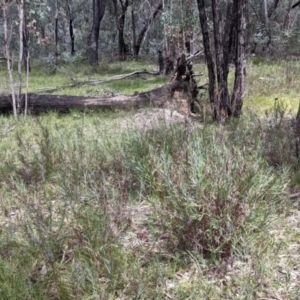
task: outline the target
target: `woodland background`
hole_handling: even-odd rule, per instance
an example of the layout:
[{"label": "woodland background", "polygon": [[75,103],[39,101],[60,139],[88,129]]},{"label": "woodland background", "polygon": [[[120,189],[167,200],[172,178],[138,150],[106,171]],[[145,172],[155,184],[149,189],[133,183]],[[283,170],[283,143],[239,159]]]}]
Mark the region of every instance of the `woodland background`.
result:
[{"label": "woodland background", "polygon": [[[300,171],[299,167],[300,123],[299,103],[300,83],[299,42],[300,2],[287,0],[197,0],[168,0],[18,1],[1,0],[0,23],[0,299],[160,299],[298,299],[300,291],[300,201]],[[86,106],[101,99],[106,101],[157,98],[161,91],[168,91],[168,98],[162,106],[150,101],[141,107],[135,105],[96,107]],[[56,99],[66,110],[42,110]],[[65,105],[67,100],[74,104],[75,95],[84,104],[79,107]],[[43,100],[41,105],[30,106],[31,101],[38,98]],[[175,81],[182,89],[169,92]],[[197,90],[194,95],[189,84],[191,79]],[[166,66],[173,66],[167,76]],[[188,60],[193,62],[191,75]]]}]

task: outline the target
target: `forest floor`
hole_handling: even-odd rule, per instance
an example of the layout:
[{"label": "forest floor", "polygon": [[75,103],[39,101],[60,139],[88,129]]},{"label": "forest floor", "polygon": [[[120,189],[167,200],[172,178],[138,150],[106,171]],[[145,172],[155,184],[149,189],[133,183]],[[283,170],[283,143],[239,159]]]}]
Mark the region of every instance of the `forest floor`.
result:
[{"label": "forest floor", "polygon": [[[273,61],[255,59],[247,64],[247,94],[241,118],[222,125],[211,122],[206,91],[200,96],[204,106],[200,119],[187,119],[185,115],[167,108],[163,109],[73,111],[63,115],[52,112],[38,116],[21,117],[17,122],[12,116],[0,116],[0,225],[0,299],[234,299],[298,299],[300,290],[300,203],[297,194],[300,190],[300,169],[295,156],[293,122],[299,104],[300,80],[296,75],[300,70],[300,62]],[[104,62],[96,69],[73,65],[60,65],[55,74],[46,66],[35,67],[29,79],[29,91],[35,92],[93,78],[101,79],[145,69],[145,63],[130,62],[114,64]],[[102,96],[119,93],[128,95],[152,89],[167,82],[167,77],[145,75],[95,86],[84,86],[60,90],[54,94]],[[2,65],[0,71],[1,81],[0,92],[7,93],[5,71]],[[194,69],[205,73],[203,64],[195,63]],[[198,79],[203,85],[207,80],[205,74]],[[152,64],[146,66],[147,71],[156,70]]]}]

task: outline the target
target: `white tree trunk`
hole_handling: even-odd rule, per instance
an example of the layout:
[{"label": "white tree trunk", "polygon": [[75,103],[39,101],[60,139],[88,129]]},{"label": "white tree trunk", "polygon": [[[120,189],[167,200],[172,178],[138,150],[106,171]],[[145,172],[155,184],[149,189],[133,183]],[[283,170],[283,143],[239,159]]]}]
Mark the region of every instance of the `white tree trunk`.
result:
[{"label": "white tree trunk", "polygon": [[24,19],[24,0],[20,0],[18,4],[19,18],[19,51],[18,70],[18,76],[19,80],[18,85],[17,104],[17,110],[18,114],[20,112],[20,108],[22,93],[22,70],[23,50],[23,39]]},{"label": "white tree trunk", "polygon": [[15,94],[14,81],[11,66],[11,60],[9,48],[8,35],[7,16],[7,11],[8,7],[6,2],[5,0],[1,0],[2,7],[3,13],[3,20],[4,34],[5,52],[7,63],[7,68],[9,76],[10,87],[12,95],[12,99],[13,111],[14,117],[16,118],[18,117],[16,101],[16,96]]}]

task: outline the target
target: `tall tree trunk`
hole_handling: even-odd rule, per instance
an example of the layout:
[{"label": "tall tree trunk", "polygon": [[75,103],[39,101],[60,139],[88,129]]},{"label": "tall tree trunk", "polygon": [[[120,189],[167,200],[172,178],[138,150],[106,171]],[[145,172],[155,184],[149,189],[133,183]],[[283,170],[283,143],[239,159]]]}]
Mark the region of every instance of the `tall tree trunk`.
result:
[{"label": "tall tree trunk", "polygon": [[73,26],[73,18],[74,20],[72,8],[70,3],[68,3],[69,19],[69,30],[71,42],[71,53],[72,57],[74,55],[76,51],[75,50],[75,40]]},{"label": "tall tree trunk", "polygon": [[98,63],[98,46],[99,36],[100,24],[105,12],[106,2],[106,0],[93,0],[93,22],[91,30],[89,37],[88,45],[89,51],[89,62],[91,66],[96,66]]},{"label": "tall tree trunk", "polygon": [[142,42],[146,33],[153,23],[154,19],[163,8],[163,1],[161,0],[151,16],[146,22],[138,36],[138,38],[135,45],[134,46],[134,55],[136,58],[138,57]]},{"label": "tall tree trunk", "polygon": [[268,39],[266,47],[268,48],[270,46],[271,42],[271,31],[270,27],[269,20],[268,5],[267,0],[263,0],[264,10],[264,18],[265,28]]},{"label": "tall tree trunk", "polygon": [[209,93],[210,101],[211,103],[215,103],[216,93],[215,95],[216,83],[216,77],[214,67],[214,63],[211,49],[209,33],[207,18],[206,12],[205,9],[205,0],[197,0],[199,13],[199,17],[201,26],[202,34],[203,38],[204,50],[207,64],[209,80]]},{"label": "tall tree trunk", "polygon": [[[222,20],[221,0],[212,0],[213,30],[214,42],[215,62],[212,56],[206,13],[204,0],[197,0],[198,5],[200,22],[203,36],[204,49],[206,57],[209,76],[209,88],[210,100],[213,104],[213,118],[222,121],[233,115],[237,117],[240,115],[242,107],[245,88],[245,29],[246,25],[245,12],[245,6],[246,0],[227,0],[227,12],[222,14],[226,16],[226,20]],[[228,88],[229,56],[233,52],[235,56],[235,76],[232,97],[230,97]],[[216,82],[216,75],[217,77],[217,85]]]},{"label": "tall tree trunk", "polygon": [[124,34],[125,16],[125,11],[121,16],[119,20],[119,59],[122,60],[126,60],[126,44],[124,38]]},{"label": "tall tree trunk", "polygon": [[18,4],[19,18],[19,52],[18,71],[18,77],[19,81],[18,84],[17,103],[17,112],[19,115],[21,108],[22,88],[22,71],[23,51],[23,42],[24,22],[24,0],[19,0]]},{"label": "tall tree trunk", "polygon": [[122,0],[120,0],[121,6],[121,11],[122,9],[121,15],[119,18],[118,30],[119,34],[118,36],[119,42],[119,57],[121,61],[126,59],[126,44],[124,38],[124,33],[125,19],[126,13],[128,6],[128,1],[126,0],[123,6]]},{"label": "tall tree trunk", "polygon": [[120,7],[121,11],[119,16],[118,4],[118,0],[113,0],[115,18],[116,20],[118,31],[118,40],[119,56],[119,60],[121,60],[121,61],[126,59],[126,44],[124,38],[124,30],[126,14],[129,4],[128,0],[119,0]]},{"label": "tall tree trunk", "polygon": [[235,18],[234,20],[235,7],[233,4],[233,0],[228,0],[227,12],[225,25],[224,29],[223,40],[223,46],[224,66],[225,66],[224,73],[224,79],[227,83],[227,79],[229,71],[229,67],[230,57],[232,54],[233,47],[235,36],[235,30],[234,32],[235,26]]},{"label": "tall tree trunk", "polygon": [[246,0],[235,0],[235,4],[237,8],[237,14],[236,18],[237,28],[237,43],[235,65],[235,77],[234,88],[232,98],[232,111],[234,116],[237,117],[241,114],[242,107],[245,90],[245,77],[246,73],[245,56],[245,33],[246,25],[245,14],[245,10]]},{"label": "tall tree trunk", "polygon": [[293,0],[289,0],[288,7],[286,11],[286,13],[283,24],[283,28],[281,29],[285,30],[289,27],[290,21],[290,17],[291,9],[295,7],[300,4],[300,1],[292,6],[292,4]]},{"label": "tall tree trunk", "polygon": [[4,38],[5,49],[5,53],[7,62],[7,68],[9,76],[10,87],[12,95],[12,99],[13,113],[15,118],[17,119],[18,115],[17,108],[17,104],[15,92],[14,81],[10,62],[11,62],[10,52],[9,48],[8,35],[7,15],[8,4],[5,0],[1,0],[3,15]]},{"label": "tall tree trunk", "polygon": [[228,89],[227,80],[227,76],[225,76],[226,71],[227,67],[224,63],[223,33],[223,29],[221,17],[220,4],[220,0],[212,0],[212,7],[214,27],[215,53],[216,51],[216,66],[217,74],[218,90],[217,97],[218,101],[217,106],[218,111],[220,108],[219,114],[224,113],[224,116],[219,115],[219,118],[227,118],[230,114],[230,106]]},{"label": "tall tree trunk", "polygon": [[26,71],[30,72],[31,70],[29,55],[29,33],[27,27],[26,16],[25,14],[26,10],[25,5],[26,5],[24,1],[24,16],[23,33],[23,60],[24,66]]},{"label": "tall tree trunk", "polygon": [[132,47],[134,58],[137,60],[138,57],[137,56],[135,48],[136,44],[136,29],[135,16],[133,7],[131,11],[132,23],[132,32],[133,34],[132,39],[133,37],[132,43]]}]

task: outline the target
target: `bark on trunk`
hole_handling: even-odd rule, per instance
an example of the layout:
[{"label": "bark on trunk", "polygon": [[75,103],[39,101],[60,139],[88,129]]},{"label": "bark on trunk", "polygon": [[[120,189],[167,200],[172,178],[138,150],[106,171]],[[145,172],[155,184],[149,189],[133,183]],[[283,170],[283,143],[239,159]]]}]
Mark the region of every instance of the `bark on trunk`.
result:
[{"label": "bark on trunk", "polygon": [[11,59],[9,46],[8,37],[8,30],[7,17],[7,13],[8,7],[6,1],[2,0],[1,3],[2,5],[3,17],[4,37],[5,53],[7,64],[7,69],[9,76],[9,80],[11,92],[12,93],[11,98],[10,107],[12,107],[14,116],[17,120],[18,115],[17,110],[17,101],[15,93],[14,81],[13,76],[11,65]]},{"label": "bark on trunk", "polygon": [[[52,110],[64,113],[69,111],[73,108],[83,110],[87,108],[93,109],[94,108],[137,108],[151,105],[157,107],[163,107],[165,103],[171,100],[175,91],[181,91],[183,94],[181,98],[189,99],[189,91],[185,90],[188,88],[186,84],[182,82],[174,82],[150,91],[130,96],[119,95],[111,97],[93,97],[71,96],[44,95],[32,94],[28,94],[28,113],[37,114]],[[0,113],[12,113],[12,95],[6,96],[0,95]],[[24,94],[22,98],[24,100]]]},{"label": "bark on trunk", "polygon": [[127,53],[126,48],[126,44],[124,38],[124,30],[126,13],[128,8],[129,4],[128,0],[119,0],[120,8],[120,15],[119,13],[118,6],[118,2],[117,0],[113,0],[115,18],[116,20],[118,31],[118,40],[119,56],[119,60],[121,61],[126,60],[126,55]]},{"label": "bark on trunk", "polygon": [[271,39],[272,39],[270,27],[269,21],[268,6],[267,0],[264,0],[264,18],[265,28],[267,35],[268,39],[266,47],[268,49],[271,43]]},{"label": "bark on trunk", "polygon": [[236,16],[237,24],[237,43],[235,67],[235,76],[234,89],[232,97],[232,102],[231,106],[234,117],[238,117],[241,113],[242,108],[245,89],[245,77],[246,73],[245,56],[245,31],[246,27],[245,14],[245,10],[246,0],[235,0],[237,9],[237,18]]},{"label": "bark on trunk", "polygon": [[132,39],[133,37],[132,43],[132,47],[134,58],[137,60],[138,57],[137,56],[135,46],[136,48],[136,31],[135,16],[134,9],[131,10],[132,24],[132,32],[133,34]]},{"label": "bark on trunk", "polygon": [[227,83],[227,81],[229,70],[229,63],[231,59],[233,44],[235,36],[235,30],[234,32],[235,26],[235,22],[234,15],[236,7],[233,4],[233,0],[228,0],[227,14],[226,19],[223,37],[223,41],[224,49],[223,47],[224,65],[225,66],[224,73],[224,78]]},{"label": "bark on trunk", "polygon": [[88,46],[89,50],[89,62],[91,66],[96,66],[98,63],[98,46],[99,36],[100,24],[102,19],[104,15],[106,4],[106,0],[93,0],[93,22],[91,32],[89,36]]},{"label": "bark on trunk", "polygon": [[212,0],[212,6],[214,26],[214,36],[215,44],[216,60],[217,80],[218,84],[217,103],[217,109],[221,111],[217,112],[225,115],[219,116],[219,118],[227,118],[230,114],[230,108],[228,88],[227,81],[227,76],[225,76],[227,65],[226,68],[224,63],[223,48],[223,30],[221,17],[220,4],[220,0]]},{"label": "bark on trunk", "polygon": [[70,4],[68,4],[69,16],[69,30],[71,42],[71,53],[72,57],[74,55],[76,51],[75,50],[75,40],[73,26],[73,18],[74,20],[72,8]]},{"label": "bark on trunk", "polygon": [[[227,0],[227,12],[222,15],[221,4],[221,0],[212,0],[213,29],[215,57],[215,63],[212,57],[209,40],[209,34],[205,9],[205,0],[197,0],[198,5],[200,22],[203,36],[203,40],[209,75],[209,86],[210,100],[213,104],[214,109],[213,114],[213,118],[222,122],[232,115],[238,117],[241,112],[245,88],[245,26],[246,22],[245,17],[245,6],[246,0]],[[234,52],[235,60],[235,71],[234,86],[231,98],[228,90],[228,79],[230,56]],[[216,86],[215,71],[217,72],[217,88]],[[225,15],[225,21],[221,18]]]},{"label": "bark on trunk", "polygon": [[25,18],[24,16],[23,34],[23,61],[25,69],[25,71],[31,72],[31,68],[29,56],[29,33],[27,27],[26,14],[25,1],[24,4],[24,10]]},{"label": "bark on trunk", "polygon": [[214,68],[214,63],[212,54],[211,49],[209,33],[208,26],[207,17],[205,9],[205,1],[203,0],[197,0],[199,13],[199,17],[201,26],[202,34],[203,38],[204,50],[207,64],[209,80],[209,93],[210,101],[211,103],[215,103],[215,99],[216,97],[215,92],[216,78]]},{"label": "bark on trunk", "polygon": [[19,16],[19,52],[18,71],[18,83],[17,102],[17,112],[19,115],[20,109],[20,99],[22,91],[22,71],[23,51],[23,41],[24,21],[24,0],[20,0],[18,4]]}]

